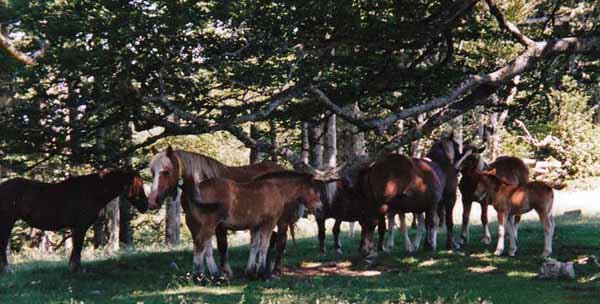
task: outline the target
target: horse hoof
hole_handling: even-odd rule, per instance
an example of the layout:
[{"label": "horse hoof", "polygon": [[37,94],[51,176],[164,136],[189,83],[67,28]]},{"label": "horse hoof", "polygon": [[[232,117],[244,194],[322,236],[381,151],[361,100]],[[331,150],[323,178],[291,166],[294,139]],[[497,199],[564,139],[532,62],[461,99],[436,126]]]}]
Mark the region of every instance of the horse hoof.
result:
[{"label": "horse hoof", "polygon": [[230,267],[228,266],[224,267],[223,266],[222,275],[228,279],[229,279],[233,278],[233,273]]},{"label": "horse hoof", "polygon": [[495,256],[501,256],[503,251],[504,250],[496,250],[494,253]]},{"label": "horse hoof", "polygon": [[486,245],[489,245],[491,242],[491,238],[489,237],[483,237],[481,240],[482,243]]},{"label": "horse hoof", "polygon": [[334,252],[334,256],[341,255],[343,254],[342,250],[339,248],[337,249],[335,249]]},{"label": "horse hoof", "polygon": [[545,258],[545,257],[549,257],[550,256],[552,252],[550,251],[546,251],[547,250],[543,251],[543,252],[541,256]]},{"label": "horse hoof", "polygon": [[461,249],[461,244],[458,242],[452,242],[452,246],[451,250],[457,250]]},{"label": "horse hoof", "polygon": [[222,275],[215,278],[212,278],[212,282],[215,286],[219,286],[230,285],[230,281],[229,278],[224,275]]},{"label": "horse hoof", "polygon": [[458,242],[458,244],[462,246],[468,243],[468,239],[465,237],[461,237],[461,238]]},{"label": "horse hoof", "polygon": [[516,253],[516,251],[509,251],[508,255],[511,257],[514,257]]},{"label": "horse hoof", "polygon": [[192,278],[194,283],[197,285],[203,286],[207,286],[210,282],[209,278],[206,275],[202,274],[194,274]]}]

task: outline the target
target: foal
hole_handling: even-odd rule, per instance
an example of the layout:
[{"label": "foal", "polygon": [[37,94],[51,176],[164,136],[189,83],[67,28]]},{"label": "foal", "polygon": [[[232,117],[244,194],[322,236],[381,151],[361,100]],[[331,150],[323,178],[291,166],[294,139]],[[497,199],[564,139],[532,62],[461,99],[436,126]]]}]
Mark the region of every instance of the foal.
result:
[{"label": "foal", "polygon": [[516,241],[517,226],[514,220],[508,218],[526,213],[533,209],[537,212],[544,228],[544,248],[542,256],[547,258],[552,252],[552,241],[554,230],[554,222],[552,216],[552,208],[554,196],[553,189],[562,189],[565,185],[560,185],[550,186],[544,182],[536,181],[529,182],[524,185],[519,186],[509,183],[496,175],[496,168],[490,170],[476,173],[480,181],[475,192],[480,195],[483,191],[487,192],[491,203],[497,212],[498,218],[498,241],[496,250],[494,254],[499,257],[504,251],[504,245],[505,225],[509,235],[510,248],[508,252],[509,256],[514,256],[517,250]]},{"label": "foal", "polygon": [[220,278],[220,273],[212,254],[212,244],[211,240],[217,226],[221,225],[229,230],[250,230],[251,234],[250,254],[246,270],[247,276],[254,277],[268,278],[271,274],[270,268],[267,264],[267,256],[271,235],[275,226],[288,227],[280,223],[282,216],[292,210],[297,210],[298,204],[303,204],[312,212],[319,213],[322,206],[318,185],[313,175],[288,171],[283,171],[270,174],[259,179],[245,183],[239,183],[228,179],[216,178],[207,180],[197,185],[191,197],[190,212],[192,222],[188,223],[194,239],[194,276],[201,284],[205,284],[209,281],[204,276],[204,264],[205,260],[212,278]]},{"label": "foal", "polygon": [[82,176],[69,178],[58,183],[46,183],[20,178],[10,179],[0,184],[0,273],[9,271],[6,250],[12,228],[16,220],[21,219],[33,227],[43,230],[57,231],[64,228],[70,228],[72,233],[73,247],[69,264],[70,272],[79,272],[81,268],[81,253],[87,229],[96,221],[99,211],[107,205],[113,199],[122,194],[141,212],[145,212],[147,208],[147,198],[143,189],[143,181],[137,172],[121,170],[103,170],[98,173]]}]

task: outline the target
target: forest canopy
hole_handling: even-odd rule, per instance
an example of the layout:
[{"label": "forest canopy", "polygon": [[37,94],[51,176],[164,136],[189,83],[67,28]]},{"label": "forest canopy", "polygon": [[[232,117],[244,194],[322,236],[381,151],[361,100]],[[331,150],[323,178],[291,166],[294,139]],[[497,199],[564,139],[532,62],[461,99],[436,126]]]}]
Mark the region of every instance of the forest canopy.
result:
[{"label": "forest canopy", "polygon": [[[367,134],[371,151],[389,151],[407,147],[458,117],[467,137],[477,137],[492,115],[507,112],[501,120],[507,129],[504,151],[542,159],[551,157],[567,164],[571,176],[600,174],[600,169],[589,165],[600,160],[600,132],[594,122],[600,102],[600,9],[596,1],[515,0],[401,1],[82,1],[0,1],[0,133],[0,153],[3,165],[18,173],[54,164],[105,166],[148,153],[146,148],[172,135],[195,135],[225,131],[250,148],[274,152],[296,165],[300,162],[300,130],[303,123],[321,124],[334,113],[339,121]],[[544,145],[527,145],[522,130],[514,121],[522,122],[535,138],[556,137],[559,141]],[[249,125],[268,125],[281,135],[276,143],[264,135],[252,136]]]}]

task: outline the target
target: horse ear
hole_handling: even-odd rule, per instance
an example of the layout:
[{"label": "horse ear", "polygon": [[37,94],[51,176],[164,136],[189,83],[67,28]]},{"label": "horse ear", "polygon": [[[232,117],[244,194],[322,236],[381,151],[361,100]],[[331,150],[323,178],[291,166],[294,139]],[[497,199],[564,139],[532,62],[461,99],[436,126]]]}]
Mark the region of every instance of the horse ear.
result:
[{"label": "horse ear", "polygon": [[152,154],[157,154],[159,153],[158,149],[154,146],[152,146],[151,149]]},{"label": "horse ear", "polygon": [[173,149],[171,145],[168,145],[167,149],[166,150],[166,154],[168,157],[172,157],[173,155]]}]

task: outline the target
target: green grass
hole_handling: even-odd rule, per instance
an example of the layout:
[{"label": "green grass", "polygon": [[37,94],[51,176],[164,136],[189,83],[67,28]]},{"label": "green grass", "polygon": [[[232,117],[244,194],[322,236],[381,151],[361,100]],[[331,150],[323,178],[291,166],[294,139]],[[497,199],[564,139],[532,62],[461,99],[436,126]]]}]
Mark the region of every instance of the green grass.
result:
[{"label": "green grass", "polygon": [[[421,251],[411,257],[404,253],[402,241],[398,237],[394,252],[380,256],[376,264],[366,269],[356,253],[357,241],[344,236],[345,253],[336,260],[349,267],[336,271],[325,266],[312,269],[301,268],[335,260],[333,255],[319,256],[315,237],[298,240],[298,248],[289,245],[285,265],[293,271],[279,279],[266,282],[245,280],[242,275],[247,256],[247,246],[234,247],[231,254],[235,275],[231,285],[222,287],[198,287],[191,282],[187,273],[191,268],[192,254],[188,248],[173,251],[153,250],[126,252],[114,257],[106,257],[84,260],[85,274],[68,274],[66,259],[37,261],[20,258],[12,265],[16,273],[0,277],[0,303],[246,303],[503,303],[597,303],[600,299],[600,279],[600,267],[592,263],[576,265],[577,280],[543,280],[535,278],[543,261],[539,256],[542,250],[543,236],[539,222],[525,222],[521,227],[519,237],[519,250],[515,258],[491,256],[492,246],[480,245],[481,230],[479,225],[472,225],[471,243],[462,250],[454,252],[440,250],[435,254]],[[557,219],[553,257],[563,261],[574,261],[583,256],[600,255],[600,216],[577,219]],[[441,245],[445,237],[443,232],[438,240]],[[179,266],[178,271],[171,265],[173,261]],[[492,225],[493,237],[496,227]],[[332,239],[328,235],[328,246]]]}]

